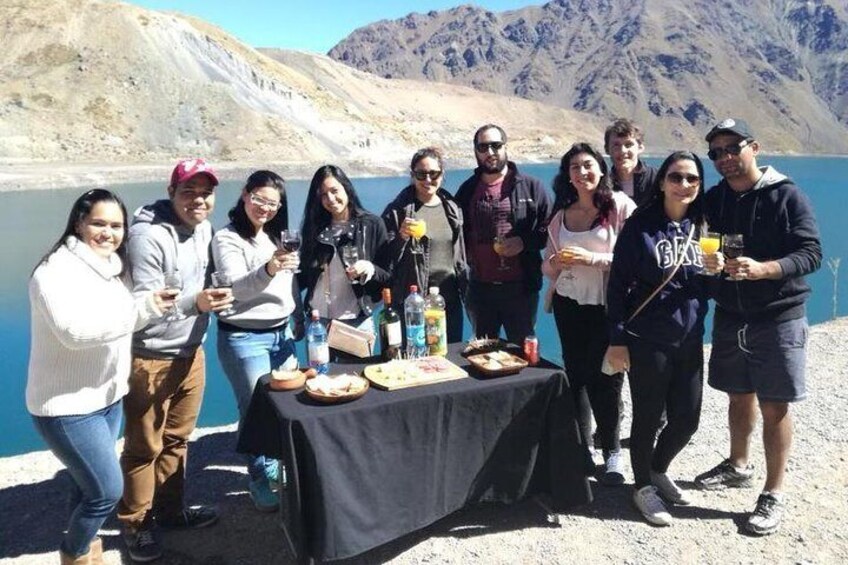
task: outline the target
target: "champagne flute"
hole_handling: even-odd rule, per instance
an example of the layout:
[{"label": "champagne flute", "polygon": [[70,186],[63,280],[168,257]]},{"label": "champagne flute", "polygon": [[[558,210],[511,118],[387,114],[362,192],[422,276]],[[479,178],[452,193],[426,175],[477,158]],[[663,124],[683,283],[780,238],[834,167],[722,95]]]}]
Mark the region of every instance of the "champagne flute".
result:
[{"label": "champagne flute", "polygon": [[[351,269],[356,262],[360,259],[358,250],[355,244],[346,244],[341,249],[341,258],[343,263],[347,269]],[[359,280],[355,279],[350,282],[353,284],[360,284]]]},{"label": "champagne flute", "polygon": [[175,300],[173,307],[165,316],[165,320],[169,322],[182,320],[186,318],[186,317],[181,311],[178,304],[179,294],[180,296],[183,286],[182,278],[178,271],[171,271],[164,274],[164,288],[174,294]]},{"label": "champagne flute", "polygon": [[[301,238],[299,232],[296,230],[287,229],[282,232],[281,237],[281,248],[288,253],[297,253],[301,246]],[[288,270],[289,272],[300,273],[300,269],[298,267],[295,271]]]},{"label": "champagne flute", "polygon": [[[712,255],[718,252],[720,248],[722,235],[716,232],[704,232],[699,239],[699,244],[704,255]],[[703,273],[709,276],[718,276],[719,272],[710,272],[706,271]]]},{"label": "champagne flute", "polygon": [[[212,273],[211,278],[214,287],[216,288],[223,289],[232,288],[233,284],[232,276],[222,271],[217,271]],[[218,312],[218,316],[228,316],[233,315],[235,311],[232,306],[230,306],[224,310]]]}]

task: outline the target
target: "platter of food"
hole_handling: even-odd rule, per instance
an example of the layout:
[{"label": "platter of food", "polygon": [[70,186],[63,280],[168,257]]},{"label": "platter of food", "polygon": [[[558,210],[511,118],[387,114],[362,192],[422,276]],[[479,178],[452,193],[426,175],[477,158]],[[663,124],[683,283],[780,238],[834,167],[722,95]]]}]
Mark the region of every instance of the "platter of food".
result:
[{"label": "platter of food", "polygon": [[365,367],[363,372],[365,377],[378,388],[386,390],[394,390],[452,380],[467,377],[468,373],[464,370],[442,356],[428,356],[416,359],[396,360]]},{"label": "platter of food", "polygon": [[333,376],[325,375],[319,375],[306,381],[305,386],[306,393],[310,398],[323,403],[337,403],[346,402],[362,397],[368,390],[370,385],[368,379],[352,374],[342,374]]},{"label": "platter of food", "polygon": [[467,359],[472,365],[476,369],[481,373],[487,376],[503,376],[517,373],[528,366],[528,362],[522,358],[505,351],[500,350],[483,353],[468,356]]},{"label": "platter of food", "polygon": [[307,379],[314,377],[318,374],[312,367],[306,369],[284,370],[280,369],[272,370],[269,382],[269,386],[272,390],[283,391],[297,390],[303,387]]}]

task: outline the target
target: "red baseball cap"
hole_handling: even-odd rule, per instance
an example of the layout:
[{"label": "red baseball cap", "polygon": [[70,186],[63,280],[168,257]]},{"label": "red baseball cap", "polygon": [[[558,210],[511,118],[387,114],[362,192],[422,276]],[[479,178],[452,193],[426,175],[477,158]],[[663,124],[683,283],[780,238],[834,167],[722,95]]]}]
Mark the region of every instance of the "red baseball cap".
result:
[{"label": "red baseball cap", "polygon": [[218,179],[213,169],[201,158],[193,158],[179,161],[172,172],[170,186],[176,187],[179,184],[186,182],[193,177],[199,174],[203,174],[207,175],[214,186],[219,184]]}]

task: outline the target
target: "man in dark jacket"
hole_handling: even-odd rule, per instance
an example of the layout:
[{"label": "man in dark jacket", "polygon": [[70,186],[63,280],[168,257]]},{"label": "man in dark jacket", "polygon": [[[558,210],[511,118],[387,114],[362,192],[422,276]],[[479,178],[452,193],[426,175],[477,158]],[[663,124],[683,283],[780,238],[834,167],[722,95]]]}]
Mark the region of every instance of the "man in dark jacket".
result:
[{"label": "man in dark jacket", "polygon": [[785,505],[782,487],[792,439],[792,425],[788,404],[805,398],[804,368],[807,327],[805,304],[811,290],[803,278],[818,269],[821,262],[820,236],[810,202],[792,181],[770,167],[758,168],[756,160],[760,147],[747,123],[737,119],[726,119],[708,132],[709,156],[723,180],[706,194],[706,216],[711,230],[725,234],[741,234],[744,246],[740,256],[724,241],[722,250],[727,260],[725,268],[727,276],[713,280],[711,294],[716,301],[712,352],[709,364],[709,385],[729,394],[730,457],[716,467],[696,477],[695,484],[704,489],[750,486],[753,473],[749,458],[749,444],[755,423],[758,403],[763,422],[763,436],[766,465],[765,486],[746,525],[747,531],[759,535],[771,534],[779,527]]},{"label": "man in dark jacket", "polygon": [[612,162],[611,175],[614,190],[624,192],[641,208],[652,196],[651,190],[653,186],[656,174],[656,170],[642,161],[640,156],[644,150],[644,135],[639,126],[629,120],[621,118],[616,120],[605,130],[604,139],[604,147]]},{"label": "man in dark jacket", "polygon": [[471,273],[466,306],[476,336],[497,337],[503,325],[508,341],[519,344],[534,331],[536,314],[542,280],[540,251],[545,247],[547,234],[546,225],[549,213],[549,200],[541,181],[521,173],[513,162],[508,161],[506,135],[503,129],[493,124],[487,124],[478,129],[474,136],[474,149],[478,166],[473,175],[462,184],[455,195],[465,218],[464,230],[466,247]]}]

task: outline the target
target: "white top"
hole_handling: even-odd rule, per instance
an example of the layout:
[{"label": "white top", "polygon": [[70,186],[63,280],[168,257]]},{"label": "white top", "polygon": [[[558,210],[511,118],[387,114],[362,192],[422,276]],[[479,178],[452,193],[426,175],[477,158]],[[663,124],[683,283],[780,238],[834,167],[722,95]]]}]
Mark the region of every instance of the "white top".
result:
[{"label": "white top", "polygon": [[[606,289],[604,272],[600,265],[592,265],[574,265],[563,268],[556,281],[556,292],[561,296],[570,298],[582,305],[606,305]],[[578,246],[596,254],[612,252],[613,239],[610,226],[597,226],[589,231],[579,232],[571,232],[563,225],[559,229],[558,248],[562,249],[569,246]]]},{"label": "white top", "polygon": [[229,225],[214,234],[211,244],[215,269],[230,275],[233,281],[232,291],[235,300],[232,307],[234,313],[219,317],[227,323],[244,329],[268,329],[280,326],[295,310],[298,305],[296,297],[298,293],[293,273],[284,271],[277,272],[272,278],[264,268],[276,250],[276,246],[266,233],[261,230],[255,237],[247,240],[242,237]]},{"label": "white top", "polygon": [[26,396],[27,410],[35,416],[59,416],[88,414],[112,405],[127,394],[132,355],[131,348],[133,331],[146,325],[151,318],[161,316],[154,304],[152,292],[135,299],[120,277],[121,261],[115,254],[107,260],[98,255],[87,245],[70,236],[64,244],[36,269],[28,284],[31,309],[31,345]]},{"label": "white top", "polygon": [[328,319],[346,320],[356,318],[360,310],[360,306],[346,273],[345,268],[338,254],[335,254],[319,277],[314,290],[311,302],[312,308],[318,310],[320,317]]}]

